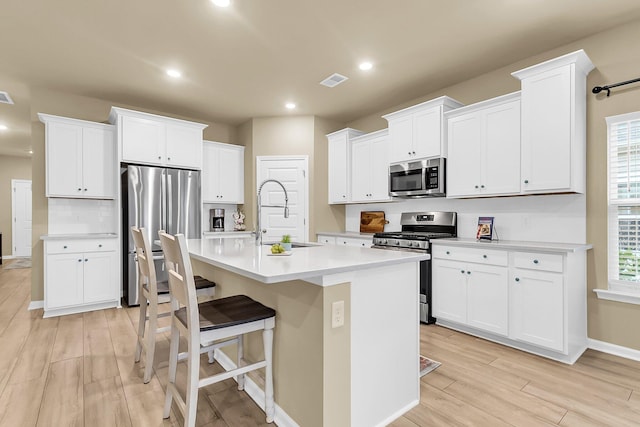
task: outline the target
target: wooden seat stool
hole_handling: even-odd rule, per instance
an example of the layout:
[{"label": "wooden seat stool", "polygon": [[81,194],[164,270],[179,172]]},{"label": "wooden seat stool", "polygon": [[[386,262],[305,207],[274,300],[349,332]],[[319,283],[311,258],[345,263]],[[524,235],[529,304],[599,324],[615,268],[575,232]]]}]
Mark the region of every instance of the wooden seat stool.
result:
[{"label": "wooden seat stool", "polygon": [[[158,318],[170,316],[170,312],[158,313],[158,295],[169,293],[168,281],[157,282],[154,262],[147,236],[143,228],[132,227],[131,231],[135,247],[140,280],[139,296],[140,300],[139,320],[135,358],[135,362],[140,362],[143,349],[145,353],[145,369],[143,379],[144,384],[150,382],[155,354],[156,334],[170,330],[170,326],[158,328]],[[216,284],[197,275],[194,279],[198,296],[213,296]],[[213,350],[209,355],[209,361],[213,363]]]},{"label": "wooden seat stool", "polygon": [[[244,295],[237,295],[213,300],[199,304],[197,302],[191,264],[184,236],[180,234],[174,236],[164,233],[159,233],[163,250],[170,266],[177,266],[178,271],[168,268],[172,307],[169,373],[164,411],[164,419],[169,417],[173,399],[184,417],[184,427],[195,427],[198,393],[200,388],[237,376],[238,390],[244,390],[244,373],[265,367],[265,411],[267,424],[273,422],[275,410],[273,391],[272,356],[273,338],[276,311]],[[203,343],[216,342],[238,336],[237,368],[201,379],[199,375],[201,347]],[[248,365],[241,365],[243,354],[242,336],[247,333],[262,330],[265,359]],[[176,377],[179,342],[182,333],[188,341],[187,364],[187,382],[186,397],[182,396],[176,386]],[[224,340],[221,344],[213,344],[216,348],[225,344]]]}]

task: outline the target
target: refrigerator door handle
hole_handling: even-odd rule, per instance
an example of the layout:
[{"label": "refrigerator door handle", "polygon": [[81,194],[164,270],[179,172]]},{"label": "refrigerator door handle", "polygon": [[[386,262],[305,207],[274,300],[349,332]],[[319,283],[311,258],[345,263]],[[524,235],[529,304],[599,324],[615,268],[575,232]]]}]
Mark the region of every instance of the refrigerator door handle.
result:
[{"label": "refrigerator door handle", "polygon": [[166,207],[167,199],[166,195],[167,189],[167,177],[166,170],[163,170],[161,176],[161,191],[160,195],[161,199],[161,229],[167,231],[167,205]]},{"label": "refrigerator door handle", "polygon": [[173,186],[172,177],[171,173],[166,173],[166,191],[164,192],[166,199],[166,207],[165,212],[166,218],[165,225],[165,229],[168,233],[172,234],[176,234],[177,230],[174,229],[173,220],[174,209],[173,204]]}]

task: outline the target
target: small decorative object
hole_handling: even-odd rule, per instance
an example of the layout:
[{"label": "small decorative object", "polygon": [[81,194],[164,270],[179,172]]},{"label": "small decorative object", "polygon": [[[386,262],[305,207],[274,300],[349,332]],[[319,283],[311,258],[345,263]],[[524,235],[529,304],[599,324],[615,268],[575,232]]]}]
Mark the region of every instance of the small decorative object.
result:
[{"label": "small decorative object", "polygon": [[494,217],[478,217],[478,224],[476,238],[478,240],[487,240],[491,241],[493,236],[494,226]]},{"label": "small decorative object", "polygon": [[246,227],[244,223],[245,215],[242,211],[238,211],[233,213],[234,223],[234,230],[237,231],[243,231],[247,228]]},{"label": "small decorative object", "polygon": [[282,236],[281,243],[280,243],[283,248],[288,252],[292,250],[292,246],[291,239],[290,235],[286,234]]}]

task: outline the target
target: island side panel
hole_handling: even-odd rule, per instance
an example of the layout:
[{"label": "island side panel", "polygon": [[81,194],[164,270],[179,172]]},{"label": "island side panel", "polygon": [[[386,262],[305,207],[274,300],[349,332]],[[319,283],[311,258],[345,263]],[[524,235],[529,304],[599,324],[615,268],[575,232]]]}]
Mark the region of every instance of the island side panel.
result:
[{"label": "island side panel", "polygon": [[[275,402],[300,426],[319,427],[323,426],[324,373],[323,364],[323,340],[324,318],[323,298],[324,288],[302,281],[294,281],[272,284],[265,284],[207,264],[196,260],[192,259],[194,273],[216,282],[216,298],[240,294],[245,294],[277,311],[274,337],[273,365]],[[262,336],[258,333],[253,333],[245,342],[245,359],[257,360],[263,357]],[[223,350],[231,359],[235,360],[235,346],[229,346]]]},{"label": "island side panel", "polygon": [[[323,287],[324,313],[324,340],[323,344],[324,364],[324,388],[323,423],[324,427],[346,426],[350,425],[351,415],[351,289],[351,283],[344,283]],[[344,300],[344,326],[332,328],[332,303]]]},{"label": "island side panel", "polygon": [[352,363],[351,376],[352,410],[351,427],[385,426],[419,403],[420,388],[419,383],[419,263],[411,262],[392,266],[356,271],[351,283],[351,347]]}]

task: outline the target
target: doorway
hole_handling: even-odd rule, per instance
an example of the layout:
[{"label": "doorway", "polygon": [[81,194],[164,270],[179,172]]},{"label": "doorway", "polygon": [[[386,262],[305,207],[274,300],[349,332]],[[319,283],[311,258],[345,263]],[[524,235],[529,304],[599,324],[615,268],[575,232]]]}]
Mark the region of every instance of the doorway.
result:
[{"label": "doorway", "polygon": [[32,253],[32,180],[12,180],[12,257],[31,257]]},{"label": "doorway", "polygon": [[288,196],[289,218],[284,218],[284,208],[264,206],[265,205],[275,205],[282,206],[285,202],[284,192],[280,186],[274,183],[266,183],[261,193],[261,216],[260,221],[262,229],[267,231],[263,235],[263,242],[279,242],[284,234],[289,234],[294,242],[308,242],[309,225],[308,214],[309,209],[308,196],[308,156],[257,156],[256,161],[256,192],[265,179],[274,179],[280,181],[285,187]]}]

